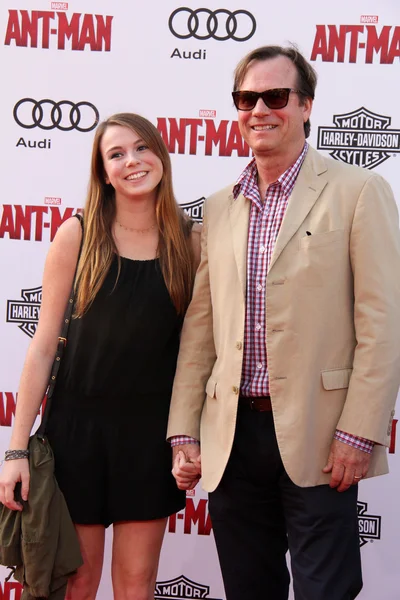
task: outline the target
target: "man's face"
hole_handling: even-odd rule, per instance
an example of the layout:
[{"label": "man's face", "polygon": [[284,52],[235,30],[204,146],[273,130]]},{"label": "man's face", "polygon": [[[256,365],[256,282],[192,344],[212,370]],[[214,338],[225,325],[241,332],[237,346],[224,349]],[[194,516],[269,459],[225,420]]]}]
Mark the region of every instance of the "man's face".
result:
[{"label": "man's face", "polygon": [[[238,120],[241,133],[244,139],[252,149],[256,157],[273,157],[280,158],[291,157],[293,153],[300,152],[305,140],[304,124],[310,116],[312,105],[312,99],[304,99],[304,105],[300,105],[301,100],[298,94],[291,92],[289,98],[287,106],[281,109],[269,109],[260,97],[255,107],[249,111],[238,111]],[[297,89],[298,85],[297,71],[291,60],[284,56],[280,56],[262,61],[253,61],[248,69],[239,90],[260,92],[276,88],[290,88]]]}]

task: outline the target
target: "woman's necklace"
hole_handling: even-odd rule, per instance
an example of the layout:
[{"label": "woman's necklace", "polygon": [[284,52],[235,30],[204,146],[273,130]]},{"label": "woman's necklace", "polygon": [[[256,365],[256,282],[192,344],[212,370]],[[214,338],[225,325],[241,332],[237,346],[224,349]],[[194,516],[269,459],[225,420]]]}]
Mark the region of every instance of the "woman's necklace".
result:
[{"label": "woman's necklace", "polygon": [[141,229],[139,229],[127,227],[123,225],[118,221],[116,219],[116,224],[126,231],[134,232],[135,233],[144,234],[152,230],[156,227],[157,223],[155,223],[151,226],[147,228]]}]

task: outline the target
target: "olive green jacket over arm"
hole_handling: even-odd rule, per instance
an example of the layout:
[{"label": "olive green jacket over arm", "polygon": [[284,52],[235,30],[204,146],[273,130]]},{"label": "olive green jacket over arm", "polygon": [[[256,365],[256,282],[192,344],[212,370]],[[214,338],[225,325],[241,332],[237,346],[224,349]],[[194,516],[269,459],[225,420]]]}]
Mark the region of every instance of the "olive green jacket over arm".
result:
[{"label": "olive green jacket over arm", "polygon": [[0,504],[0,564],[15,568],[14,577],[25,587],[21,600],[30,600],[34,598],[48,598],[52,600],[64,600],[68,579],[83,563],[76,533],[63,496],[54,477],[54,460],[52,451],[47,440],[34,435],[29,441],[30,459],[29,457],[31,477],[28,502],[23,502],[23,512],[12,511]]}]

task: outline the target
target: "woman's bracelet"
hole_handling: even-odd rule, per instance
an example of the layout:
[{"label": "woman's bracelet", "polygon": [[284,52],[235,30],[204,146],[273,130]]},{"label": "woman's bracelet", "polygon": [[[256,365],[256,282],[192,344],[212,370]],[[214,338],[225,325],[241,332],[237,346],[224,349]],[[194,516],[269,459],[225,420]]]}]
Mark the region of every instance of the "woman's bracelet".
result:
[{"label": "woman's bracelet", "polygon": [[26,450],[6,450],[4,460],[6,461],[19,459],[28,458],[29,456],[29,450],[25,449]]}]

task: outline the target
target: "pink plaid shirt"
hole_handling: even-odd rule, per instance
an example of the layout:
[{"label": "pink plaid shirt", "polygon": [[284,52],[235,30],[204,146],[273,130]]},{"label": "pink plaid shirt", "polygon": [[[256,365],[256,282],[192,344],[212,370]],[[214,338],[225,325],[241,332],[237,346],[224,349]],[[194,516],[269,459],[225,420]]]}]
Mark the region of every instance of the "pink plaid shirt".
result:
[{"label": "pink plaid shirt", "polygon": [[271,259],[276,241],[287,206],[288,200],[307,152],[308,147],[306,143],[302,152],[294,164],[279,177],[277,181],[268,186],[265,199],[261,199],[258,184],[258,174],[255,158],[250,162],[239,178],[233,189],[233,193],[235,200],[241,193],[251,202],[248,239],[247,268],[247,287],[243,362],[240,392],[242,396],[251,397],[269,396],[269,385],[266,346],[266,322],[265,285],[268,267]]},{"label": "pink plaid shirt", "polygon": [[[266,322],[265,285],[268,267],[287,206],[289,198],[306,155],[308,148],[307,142],[300,155],[293,165],[280,176],[277,181],[269,185],[266,194],[265,200],[261,200],[258,184],[258,176],[256,162],[254,157],[242,173],[233,188],[233,193],[235,200],[241,192],[251,202],[249,226],[247,263],[247,289],[242,376],[240,390],[241,396],[256,397],[269,395],[269,388],[266,347]],[[372,452],[373,442],[337,430],[335,434],[336,439],[368,453]],[[171,444],[195,443],[198,441],[186,436],[178,436],[171,439]]]}]

